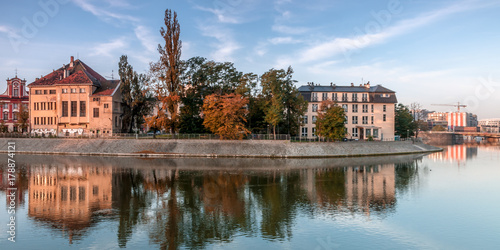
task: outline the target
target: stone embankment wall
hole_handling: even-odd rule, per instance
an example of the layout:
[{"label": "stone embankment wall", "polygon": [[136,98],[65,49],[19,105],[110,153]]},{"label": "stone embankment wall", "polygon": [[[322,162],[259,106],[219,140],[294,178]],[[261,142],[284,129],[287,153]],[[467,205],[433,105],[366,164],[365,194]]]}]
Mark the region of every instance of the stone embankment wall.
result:
[{"label": "stone embankment wall", "polygon": [[15,142],[17,154],[57,154],[80,155],[127,156],[156,157],[234,157],[299,158],[346,157],[421,153],[442,151],[442,149],[421,143],[403,142],[371,142],[307,143],[294,143],[286,141],[269,141],[255,140],[233,141],[205,140],[176,140],[154,139],[69,139],[9,138],[0,138],[0,151],[6,153],[8,142]]}]

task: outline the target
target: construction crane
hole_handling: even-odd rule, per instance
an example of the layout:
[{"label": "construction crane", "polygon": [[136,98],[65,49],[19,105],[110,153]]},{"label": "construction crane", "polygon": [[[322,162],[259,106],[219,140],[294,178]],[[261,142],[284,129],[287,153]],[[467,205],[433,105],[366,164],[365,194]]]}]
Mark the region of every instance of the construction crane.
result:
[{"label": "construction crane", "polygon": [[463,105],[461,105],[459,101],[457,104],[432,104],[430,105],[437,106],[452,106],[457,107],[458,112],[460,112],[460,108],[462,107],[464,108],[468,106],[466,105],[461,104]]}]

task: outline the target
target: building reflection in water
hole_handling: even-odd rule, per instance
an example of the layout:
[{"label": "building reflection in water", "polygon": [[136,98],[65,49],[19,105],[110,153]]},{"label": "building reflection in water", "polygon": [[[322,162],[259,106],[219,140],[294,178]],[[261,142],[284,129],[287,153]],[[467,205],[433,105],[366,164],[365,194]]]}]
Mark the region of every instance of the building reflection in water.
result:
[{"label": "building reflection in water", "polygon": [[63,165],[49,165],[42,164],[30,166],[29,196],[28,215],[37,220],[45,222],[49,225],[58,229],[67,234],[71,244],[74,235],[81,236],[81,231],[91,226],[92,218],[95,211],[111,209],[111,191],[112,169],[103,167],[92,166],[76,166],[71,164]]},{"label": "building reflection in water", "polygon": [[465,144],[458,145],[451,145],[445,146],[443,151],[429,155],[428,157],[436,161],[441,161],[456,162],[461,163],[474,158],[477,157],[478,150],[477,146],[472,146]]},{"label": "building reflection in water", "polygon": [[[266,164],[277,164],[282,170],[267,166],[259,169],[215,167],[199,170],[180,167],[183,160],[140,161],[136,159],[127,162],[92,162],[87,166],[68,159],[51,165],[33,163],[28,165],[29,173],[29,216],[61,232],[70,243],[83,237],[102,216],[109,216],[118,223],[117,238],[119,247],[126,247],[137,225],[146,225],[151,244],[157,245],[164,249],[204,247],[214,241],[231,241],[236,235],[261,236],[269,240],[291,239],[298,214],[307,211],[318,214],[328,213],[337,216],[356,214],[371,216],[382,216],[395,210],[397,202],[396,193],[412,186],[418,174],[418,167],[416,158],[395,163],[371,163],[371,159],[351,160],[359,164],[351,166],[334,166],[341,161],[336,159],[324,160],[270,161]],[[151,165],[140,167],[120,167],[121,164],[137,165],[136,161]],[[302,166],[312,162],[317,166],[333,166],[300,168],[290,166]]]}]

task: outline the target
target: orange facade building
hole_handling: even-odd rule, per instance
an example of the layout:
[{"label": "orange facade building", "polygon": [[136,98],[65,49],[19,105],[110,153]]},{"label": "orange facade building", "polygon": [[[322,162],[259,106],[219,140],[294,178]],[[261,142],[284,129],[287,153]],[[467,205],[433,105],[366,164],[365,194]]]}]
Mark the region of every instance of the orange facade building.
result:
[{"label": "orange facade building", "polygon": [[119,132],[122,124],[121,118],[122,114],[120,84],[120,80],[107,80],[83,62],[72,57],[70,63],[36,80],[28,86],[30,90],[30,109],[31,133],[35,135],[46,136],[50,135],[67,136],[104,136]]}]

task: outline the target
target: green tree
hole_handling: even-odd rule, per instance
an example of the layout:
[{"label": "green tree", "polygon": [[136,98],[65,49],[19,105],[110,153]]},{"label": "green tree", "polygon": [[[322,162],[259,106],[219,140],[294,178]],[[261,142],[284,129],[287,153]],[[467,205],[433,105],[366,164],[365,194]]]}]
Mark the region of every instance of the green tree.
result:
[{"label": "green tree", "polygon": [[0,120],[0,131],[1,133],[5,133],[8,132],[8,126],[6,126],[5,122],[2,118],[2,120]]},{"label": "green tree", "polygon": [[300,94],[298,90],[295,86],[295,80],[293,80],[293,69],[290,66],[286,71],[282,69],[278,70],[274,69],[269,70],[261,76],[262,93],[267,100],[266,117],[266,121],[273,126],[273,132],[279,124],[282,129],[280,131],[288,134],[297,135],[300,124],[299,119],[305,112],[307,108],[307,103]]},{"label": "green tree", "polygon": [[320,109],[318,113],[318,117],[316,123],[316,133],[320,136],[326,138],[330,140],[342,140],[345,136],[346,127],[345,126],[346,119],[344,109],[332,101],[323,101],[320,105]]},{"label": "green tree", "polygon": [[120,88],[122,96],[123,111],[122,128],[122,132],[131,133],[135,122],[138,128],[145,122],[144,117],[150,113],[154,100],[147,88],[149,84],[149,77],[144,74],[139,74],[133,70],[133,67],[128,63],[128,59],[126,55],[121,55],[119,63],[119,74],[121,83]]},{"label": "green tree", "polygon": [[409,136],[413,136],[416,128],[416,123],[415,123],[412,115],[408,107],[400,103],[396,106],[395,115],[395,130],[396,134],[401,136],[401,138],[406,138]]}]

